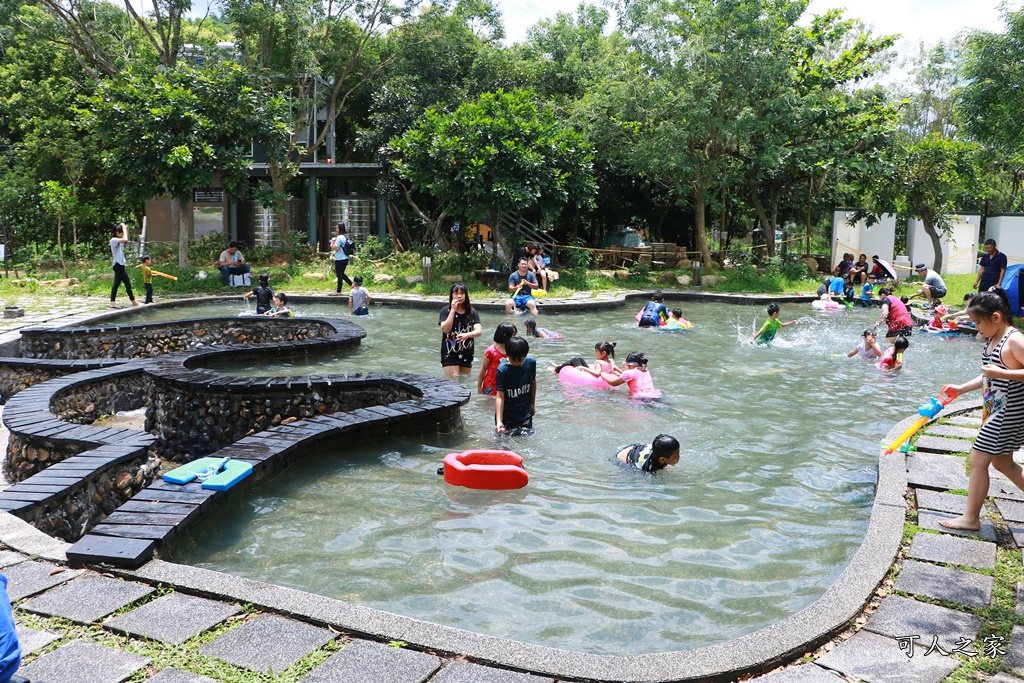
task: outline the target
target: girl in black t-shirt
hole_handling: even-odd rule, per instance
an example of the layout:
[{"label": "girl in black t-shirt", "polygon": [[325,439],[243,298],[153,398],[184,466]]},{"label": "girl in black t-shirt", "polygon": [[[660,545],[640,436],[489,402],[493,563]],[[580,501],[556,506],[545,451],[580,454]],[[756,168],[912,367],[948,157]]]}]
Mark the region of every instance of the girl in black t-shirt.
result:
[{"label": "girl in black t-shirt", "polygon": [[441,348],[441,364],[446,375],[450,377],[470,373],[474,354],[474,339],[482,334],[482,325],[478,314],[470,303],[467,287],[460,282],[451,286],[449,297],[449,304],[440,311],[439,323],[443,334]]}]

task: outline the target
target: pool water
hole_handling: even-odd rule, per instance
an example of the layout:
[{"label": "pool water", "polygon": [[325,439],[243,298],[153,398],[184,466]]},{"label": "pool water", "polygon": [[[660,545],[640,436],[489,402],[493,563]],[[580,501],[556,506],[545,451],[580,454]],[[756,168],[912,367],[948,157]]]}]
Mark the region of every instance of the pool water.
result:
[{"label": "pool water", "polygon": [[[493,433],[493,400],[476,394],[463,409],[464,428],[459,434],[326,444],[272,481],[236,497],[177,542],[172,559],[490,635],[583,652],[623,655],[690,649],[733,639],[793,614],[817,599],[845,568],[864,536],[873,499],[878,444],[895,422],[909,415],[944,383],[962,381],[978,372],[979,342],[969,337],[914,336],[901,373],[882,373],[871,364],[845,358],[878,311],[814,312],[809,306],[783,305],[782,320],[800,319],[800,325],[783,329],[771,348],[747,343],[765,318],[764,307],[696,304],[682,306],[695,328],[679,334],[637,329],[631,310],[541,316],[540,324],[566,335],[563,341],[530,340],[539,370],[577,355],[592,358],[595,341],[616,341],[619,364],[631,350],[644,350],[663,400],[650,406],[631,401],[625,392],[563,386],[551,372],[539,372],[535,435],[510,438]],[[358,349],[252,367],[210,367],[226,374],[290,375],[389,370],[440,375],[437,312],[375,307],[370,318],[356,319],[369,333]],[[483,492],[445,485],[436,472],[446,452],[475,448],[510,448],[524,456],[531,483],[521,491]],[[654,476],[622,468],[611,460],[620,445],[649,441],[663,432],[683,443],[680,464]],[[522,328],[525,318],[483,313],[484,336],[476,351],[476,371],[496,324],[511,319]],[[301,305],[304,315],[337,315],[338,306]],[[186,317],[225,314],[224,305],[205,313],[192,308]]]}]

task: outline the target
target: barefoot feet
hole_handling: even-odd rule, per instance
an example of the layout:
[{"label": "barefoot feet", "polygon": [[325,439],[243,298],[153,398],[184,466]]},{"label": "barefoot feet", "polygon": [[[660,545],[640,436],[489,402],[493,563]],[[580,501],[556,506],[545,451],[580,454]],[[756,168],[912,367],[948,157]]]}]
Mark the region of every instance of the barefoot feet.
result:
[{"label": "barefoot feet", "polygon": [[962,516],[949,520],[940,520],[939,524],[943,527],[956,530],[961,530],[976,531],[980,529],[980,519],[971,520]]}]

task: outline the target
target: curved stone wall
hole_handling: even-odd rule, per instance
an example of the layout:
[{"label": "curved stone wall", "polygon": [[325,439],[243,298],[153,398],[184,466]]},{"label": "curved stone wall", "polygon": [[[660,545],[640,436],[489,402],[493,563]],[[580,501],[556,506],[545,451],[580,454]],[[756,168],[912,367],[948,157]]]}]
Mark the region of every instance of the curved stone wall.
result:
[{"label": "curved stone wall", "polygon": [[[455,430],[461,423],[460,406],[469,400],[469,390],[449,380],[403,373],[289,378],[226,378],[190,369],[208,361],[258,360],[356,346],[366,332],[349,321],[317,319],[296,320],[254,319],[240,332],[237,319],[214,319],[145,326],[57,330],[50,340],[46,330],[33,329],[34,345],[85,356],[129,348],[120,344],[127,331],[144,339],[173,338],[172,346],[194,332],[194,349],[153,359],[91,361],[7,359],[10,366],[42,367],[49,374],[73,373],[18,388],[4,410],[3,421],[11,435],[3,469],[16,484],[0,493],[0,507],[63,539],[101,546],[100,555],[79,549],[82,557],[123,564],[131,557],[150,556],[179,524],[194,519],[195,514],[180,515],[182,509],[210,511],[228,492],[189,492],[179,487],[169,492],[153,481],[161,459],[190,460],[209,453],[252,462],[255,473],[244,484],[255,485],[303,456],[312,444],[343,432],[366,436],[400,428],[405,433]],[[100,415],[147,406],[147,431],[91,425]],[[230,336],[231,345],[207,346],[203,340],[222,338]]]},{"label": "curved stone wall", "polygon": [[[40,327],[23,330],[21,334],[21,355],[26,358],[78,360],[105,358],[153,358],[175,352],[213,345],[252,344],[287,342],[329,337],[339,331],[324,319],[242,317],[177,321],[132,325],[83,328]],[[357,326],[351,325],[361,332],[360,338],[366,334]]]}]

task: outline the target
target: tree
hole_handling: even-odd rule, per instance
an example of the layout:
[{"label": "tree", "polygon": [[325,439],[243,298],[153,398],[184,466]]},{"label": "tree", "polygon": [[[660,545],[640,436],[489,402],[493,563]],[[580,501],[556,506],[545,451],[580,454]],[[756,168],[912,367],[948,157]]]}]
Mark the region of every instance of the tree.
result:
[{"label": "tree", "polygon": [[949,234],[951,228],[950,215],[955,214],[959,203],[966,197],[976,196],[978,191],[975,158],[978,149],[976,145],[945,138],[934,134],[915,142],[897,142],[890,147],[886,172],[872,175],[866,179],[869,211],[860,213],[856,218],[867,216],[870,224],[881,214],[898,213],[921,220],[925,231],[932,243],[934,252],[934,270],[941,271],[942,259],[940,233]]},{"label": "tree", "polygon": [[788,64],[780,57],[788,29],[799,19],[807,4],[805,0],[620,0],[619,23],[643,63],[639,81],[623,84],[618,93],[636,95],[616,98],[622,107],[617,117],[623,122],[625,152],[631,159],[632,167],[645,173],[682,202],[687,194],[693,210],[695,246],[706,268],[712,265],[706,227],[707,207],[716,185],[731,169],[741,141],[753,117],[748,104],[753,97],[773,97],[780,81],[785,79]]},{"label": "tree", "polygon": [[265,100],[242,68],[231,63],[205,68],[181,66],[171,71],[145,75],[126,72],[116,80],[104,82],[90,101],[91,108],[80,112],[83,123],[105,141],[102,157],[107,174],[121,180],[126,201],[139,205],[153,197],[168,195],[177,207],[176,223],[179,235],[179,266],[188,268],[188,229],[180,204],[191,199],[193,188],[209,186],[216,175],[224,188],[237,196],[245,193],[248,183],[250,145],[253,140],[268,149],[280,149],[287,138],[287,106],[281,99]]},{"label": "tree", "polygon": [[748,104],[752,113],[744,140],[738,152],[744,168],[747,187],[767,243],[769,256],[773,256],[780,204],[787,191],[798,186],[811,193],[835,173],[871,173],[880,148],[895,129],[898,113],[879,89],[851,90],[852,86],[875,74],[886,51],[894,42],[893,35],[876,38],[862,32],[855,32],[856,22],[841,20],[841,11],[835,10],[813,18],[809,27],[791,27],[782,53],[789,65],[771,93],[755,93]]},{"label": "tree", "polygon": [[592,171],[592,153],[583,136],[558,121],[551,110],[538,108],[532,92],[521,90],[506,92],[499,90],[462,105],[449,115],[431,108],[404,136],[392,140],[393,153],[392,160],[398,173],[409,180],[416,188],[429,192],[445,212],[462,214],[470,220],[486,220],[497,236],[498,212],[518,212],[531,208],[572,203],[586,205],[591,202],[595,189]]},{"label": "tree", "polygon": [[236,43],[241,53],[241,60],[266,99],[283,99],[289,102],[289,135],[284,145],[267,148],[269,171],[280,230],[288,230],[288,217],[283,208],[288,183],[298,175],[300,164],[314,157],[323,147],[331,131],[348,115],[353,100],[366,84],[369,77],[382,67],[377,55],[381,30],[397,18],[410,15],[412,0],[350,0],[322,3],[311,0],[224,0],[225,15],[237,31]]},{"label": "tree", "polygon": [[1021,210],[1022,186],[1024,179],[1024,129],[1020,124],[1021,113],[1024,109],[1024,72],[1021,67],[1024,62],[1024,9],[1004,14],[1006,30],[1001,34],[984,31],[972,31],[964,41],[960,72],[963,83],[959,91],[957,111],[967,137],[985,146],[986,168],[1004,171],[1009,177],[1006,210]]}]

